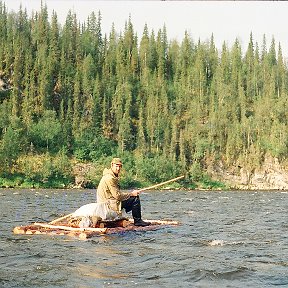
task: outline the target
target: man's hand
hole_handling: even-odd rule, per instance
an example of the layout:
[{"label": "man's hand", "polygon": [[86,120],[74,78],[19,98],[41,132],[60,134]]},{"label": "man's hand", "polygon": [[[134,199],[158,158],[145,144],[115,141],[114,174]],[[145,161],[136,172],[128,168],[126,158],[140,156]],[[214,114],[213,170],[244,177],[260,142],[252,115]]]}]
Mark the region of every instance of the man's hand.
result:
[{"label": "man's hand", "polygon": [[137,196],[141,193],[137,190],[133,190],[130,194],[130,196]]}]

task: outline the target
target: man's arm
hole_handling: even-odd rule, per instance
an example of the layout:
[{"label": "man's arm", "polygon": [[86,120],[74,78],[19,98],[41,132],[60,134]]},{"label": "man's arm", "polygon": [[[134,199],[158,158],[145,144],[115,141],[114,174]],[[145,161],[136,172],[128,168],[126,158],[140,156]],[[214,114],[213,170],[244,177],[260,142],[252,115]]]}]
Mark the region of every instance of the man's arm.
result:
[{"label": "man's arm", "polygon": [[113,197],[118,201],[122,201],[126,200],[131,196],[133,196],[132,193],[130,193],[120,192],[119,185],[117,180],[111,177],[112,178],[107,179],[107,182],[106,182]]}]

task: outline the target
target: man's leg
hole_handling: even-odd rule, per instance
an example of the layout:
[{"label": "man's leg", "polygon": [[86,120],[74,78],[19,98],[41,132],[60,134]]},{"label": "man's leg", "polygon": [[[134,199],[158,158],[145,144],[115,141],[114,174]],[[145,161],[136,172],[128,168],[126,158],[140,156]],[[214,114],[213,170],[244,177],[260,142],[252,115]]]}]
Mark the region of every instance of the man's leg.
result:
[{"label": "man's leg", "polygon": [[147,226],[151,224],[150,222],[146,222],[142,220],[141,215],[141,205],[139,196],[132,196],[129,198],[121,202],[121,207],[125,209],[126,212],[128,212],[132,211],[132,216],[134,220],[134,225],[139,226]]}]

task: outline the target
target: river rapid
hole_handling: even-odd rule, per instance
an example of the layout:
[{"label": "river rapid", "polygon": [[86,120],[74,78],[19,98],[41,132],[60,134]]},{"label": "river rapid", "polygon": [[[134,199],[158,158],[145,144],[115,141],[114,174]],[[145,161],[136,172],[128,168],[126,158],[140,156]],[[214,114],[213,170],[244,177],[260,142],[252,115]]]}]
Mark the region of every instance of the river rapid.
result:
[{"label": "river rapid", "polygon": [[167,227],[156,231],[138,232],[130,232],[118,235],[97,236],[84,241],[67,236],[29,235],[13,235],[13,227],[41,221],[49,221],[74,211],[81,206],[95,201],[95,190],[0,190],[0,234],[0,287],[174,287],[288,287],[288,223],[287,219],[288,193],[284,191],[252,191],[223,191],[153,191],[141,194],[142,212],[144,219],[171,219],[180,221],[181,226]]}]

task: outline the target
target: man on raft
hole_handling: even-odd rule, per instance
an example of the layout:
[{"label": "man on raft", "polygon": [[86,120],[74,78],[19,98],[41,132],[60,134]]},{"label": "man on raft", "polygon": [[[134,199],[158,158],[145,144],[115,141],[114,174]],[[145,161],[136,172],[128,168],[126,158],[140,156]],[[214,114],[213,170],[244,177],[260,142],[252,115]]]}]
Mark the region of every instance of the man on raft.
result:
[{"label": "man on raft", "polygon": [[134,226],[146,226],[150,225],[150,222],[146,222],[142,220],[141,215],[141,205],[139,195],[139,191],[135,190],[131,192],[121,192],[119,182],[119,176],[122,166],[122,162],[120,158],[113,158],[109,169],[107,168],[104,169],[103,174],[97,189],[97,203],[107,203],[110,209],[120,215],[123,208],[127,212],[132,211],[132,216],[134,220]]}]

